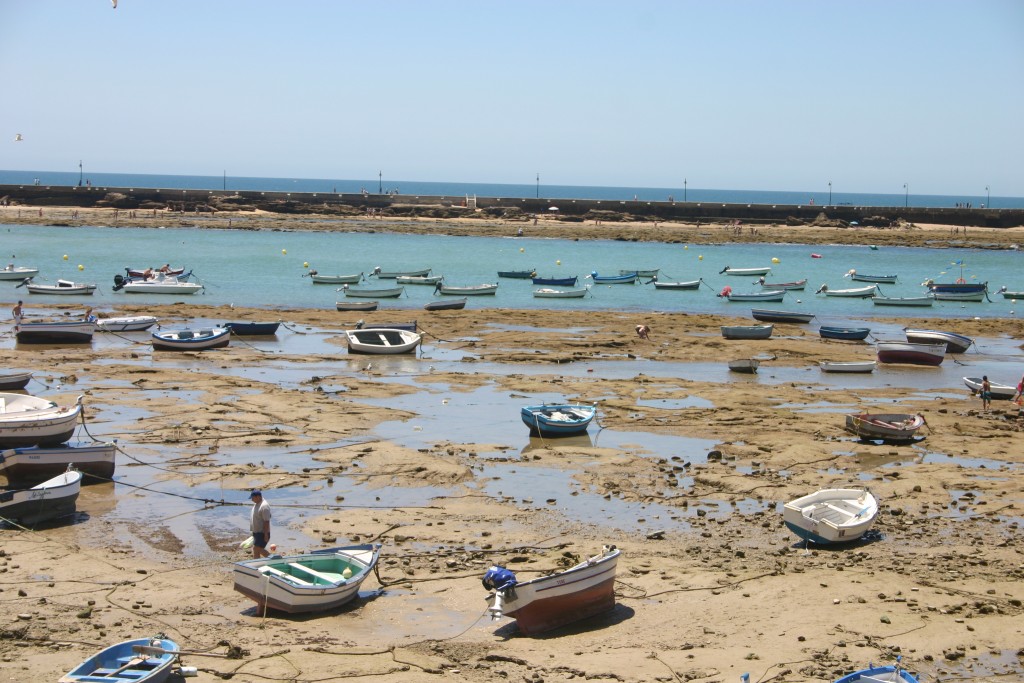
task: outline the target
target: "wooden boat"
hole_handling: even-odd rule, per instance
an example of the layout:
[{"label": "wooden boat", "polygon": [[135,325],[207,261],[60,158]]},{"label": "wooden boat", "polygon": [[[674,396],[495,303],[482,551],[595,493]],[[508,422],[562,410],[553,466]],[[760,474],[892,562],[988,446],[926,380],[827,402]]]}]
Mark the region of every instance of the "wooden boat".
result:
[{"label": "wooden boat", "polygon": [[24,389],[32,378],[32,372],[0,372],[0,391],[6,391]]},{"label": "wooden boat", "polygon": [[531,435],[539,436],[547,438],[581,434],[585,432],[596,415],[596,406],[577,404],[546,404],[522,407],[520,412],[522,421],[530,430]]},{"label": "wooden boat", "polygon": [[769,290],[764,292],[740,293],[730,291],[720,295],[731,302],[782,302],[785,296],[787,290]]},{"label": "wooden boat", "polygon": [[319,273],[315,270],[309,270],[308,275],[314,284],[355,284],[366,278],[362,272],[356,274],[336,274],[332,275]]},{"label": "wooden boat", "polygon": [[654,269],[623,269],[619,271],[619,275],[628,275],[634,273],[641,277],[656,278],[660,270],[658,267]]},{"label": "wooden boat", "polygon": [[879,440],[896,443],[913,441],[917,430],[927,423],[921,414],[888,414],[880,413],[874,414],[865,413],[846,415],[845,430],[865,440]]},{"label": "wooden boat", "polygon": [[468,296],[487,295],[495,295],[498,287],[498,283],[483,284],[471,286],[452,286],[439,282],[435,287],[434,294]]},{"label": "wooden boat", "polygon": [[655,289],[664,290],[697,290],[703,281],[702,279],[687,281],[661,282],[654,278],[647,284],[654,283]]},{"label": "wooden boat", "polygon": [[50,344],[73,343],[91,343],[96,326],[92,320],[42,320],[27,322],[23,320],[15,327],[15,335],[17,343],[33,343]]},{"label": "wooden boat", "polygon": [[380,303],[376,301],[340,301],[336,303],[336,310],[341,311],[376,311]]},{"label": "wooden boat", "polygon": [[55,285],[36,284],[31,282],[23,283],[30,294],[71,295],[92,295],[97,288],[97,284],[78,283],[71,281],[59,279]]},{"label": "wooden boat", "polygon": [[39,270],[36,268],[16,266],[10,264],[0,269],[0,281],[7,281],[22,280],[39,275]]},{"label": "wooden boat", "polygon": [[761,340],[770,338],[773,332],[774,324],[768,324],[766,325],[738,326],[721,326],[721,331],[723,338],[728,339]]},{"label": "wooden boat", "polygon": [[231,331],[225,327],[214,327],[196,330],[189,329],[165,330],[156,332],[151,335],[152,350],[171,351],[196,351],[227,347],[230,342]]},{"label": "wooden boat", "polygon": [[896,284],[898,276],[894,274],[890,275],[877,275],[861,274],[854,270],[850,270],[846,275],[854,281],[869,282],[879,284]]},{"label": "wooden boat", "polygon": [[929,307],[933,305],[935,299],[933,295],[929,295],[914,297],[888,297],[877,294],[871,297],[874,305],[879,306],[899,306],[922,307]]},{"label": "wooden boat", "polygon": [[360,320],[354,327],[354,329],[364,330],[375,329],[386,329],[403,330],[411,332],[418,332],[418,322],[414,320],[410,322],[394,322],[366,323]]},{"label": "wooden boat", "polygon": [[422,277],[427,276],[431,273],[431,268],[401,271],[382,271],[380,267],[378,266],[371,271],[370,275],[378,277],[380,279],[396,279],[401,276],[412,277]]},{"label": "wooden boat", "polygon": [[242,321],[240,322],[227,322],[222,324],[223,327],[229,330],[231,334],[238,336],[270,336],[275,335],[280,325],[280,321],[270,322],[258,322]]},{"label": "wooden boat", "polygon": [[429,311],[446,310],[460,310],[465,308],[468,299],[464,297],[460,299],[442,300],[428,302],[424,305],[424,309]]},{"label": "wooden boat", "polygon": [[536,298],[583,298],[589,290],[589,287],[569,289],[569,290],[549,288],[543,288],[534,290],[533,295]]},{"label": "wooden boat", "polygon": [[898,666],[887,666],[873,667],[848,674],[838,679],[833,683],[919,683],[917,677]]},{"label": "wooden boat", "polygon": [[762,276],[758,282],[763,289],[772,290],[801,291],[805,289],[807,281],[806,278],[796,281],[776,283],[768,283]]},{"label": "wooden boat", "polygon": [[738,359],[729,361],[728,364],[729,370],[734,372],[750,374],[755,374],[758,370],[760,361],[758,359],[750,358],[748,359]]},{"label": "wooden boat", "polygon": [[953,292],[939,291],[933,291],[931,295],[935,300],[942,301],[977,302],[981,302],[987,298],[987,292],[983,291]]},{"label": "wooden boat", "polygon": [[96,330],[102,332],[112,332],[143,331],[148,329],[158,322],[158,317],[141,315],[139,316],[129,316],[102,318],[97,318],[95,321]]},{"label": "wooden boat", "polygon": [[808,323],[814,318],[814,314],[797,312],[762,309],[752,309],[751,313],[753,318],[760,321],[769,322],[794,323]]},{"label": "wooden boat", "polygon": [[395,355],[415,352],[416,347],[421,343],[422,338],[420,334],[406,330],[393,328],[372,328],[345,330],[349,353],[357,353],[383,355]]},{"label": "wooden boat", "polygon": [[118,274],[115,279],[114,291],[123,291],[127,293],[186,295],[194,294],[205,288],[199,283],[186,281],[186,276],[172,276],[162,275],[153,279],[125,279]]},{"label": "wooden boat", "polygon": [[1017,300],[1024,300],[1024,291],[1011,291],[1005,286],[1000,288],[999,292],[1003,297],[1004,299]]},{"label": "wooden boat", "polygon": [[539,285],[562,287],[575,287],[578,281],[578,276],[566,277],[535,277],[532,278],[532,284]]},{"label": "wooden boat", "polygon": [[905,328],[904,332],[908,342],[922,344],[945,344],[947,353],[963,353],[974,343],[974,339],[960,334],[936,330],[916,329]]},{"label": "wooden boat", "polygon": [[163,637],[159,638],[144,638],[125,641],[108,647],[88,658],[78,666],[60,678],[58,683],[100,683],[106,681],[114,683],[164,683],[169,677],[178,658],[179,646],[175,641]]},{"label": "wooden boat", "polygon": [[940,366],[945,356],[946,345],[942,343],[918,343],[887,341],[880,341],[876,344],[877,358],[880,363],[898,363],[931,366]]},{"label": "wooden boat", "polygon": [[843,340],[864,340],[871,332],[870,328],[840,327],[823,325],[819,327],[819,334],[821,338]]},{"label": "wooden boat", "polygon": [[429,276],[398,276],[396,279],[396,284],[407,285],[435,285],[443,280],[443,275],[431,275]]},{"label": "wooden boat", "polygon": [[68,469],[60,474],[30,488],[18,488],[6,487],[0,488],[0,517],[28,526],[65,516],[75,512],[77,499],[80,492],[82,473],[73,469]]},{"label": "wooden boat", "polygon": [[246,560],[235,563],[233,572],[234,589],[256,602],[258,611],[270,609],[288,613],[303,613],[328,611],[342,606],[356,599],[361,584],[371,573],[378,560],[381,548],[380,544],[365,544],[319,550],[308,553],[281,557]]},{"label": "wooden boat", "polygon": [[761,276],[766,275],[771,271],[771,267],[755,268],[734,268],[727,266],[718,273],[734,276]]},{"label": "wooden boat", "polygon": [[588,276],[596,284],[635,284],[639,275],[635,272],[624,274],[609,276],[603,276],[594,271]]},{"label": "wooden boat", "polygon": [[878,292],[877,286],[873,284],[865,287],[841,289],[829,289],[827,284],[823,284],[816,293],[821,293],[828,297],[866,298],[875,296]]},{"label": "wooden boat", "polygon": [[614,546],[606,546],[601,553],[561,572],[519,583],[512,572],[502,567],[491,567],[483,578],[484,587],[495,591],[489,613],[494,622],[504,616],[515,618],[521,634],[531,636],[542,633],[610,611],[615,607],[614,584],[620,551]]},{"label": "wooden boat", "polygon": [[822,361],[818,364],[823,372],[834,373],[873,373],[876,367],[876,361]]},{"label": "wooden boat", "polygon": [[[990,380],[989,384],[990,388],[990,395],[992,400],[1013,400],[1017,393],[1016,387],[1014,386],[997,383]],[[972,394],[980,394],[983,380],[983,377],[963,377],[964,384],[971,390]]]},{"label": "wooden boat", "polygon": [[932,293],[958,293],[962,294],[971,293],[987,293],[987,282],[981,283],[971,283],[965,282],[962,278],[952,283],[937,283],[929,279],[924,283]]},{"label": "wooden boat", "polygon": [[110,481],[114,475],[117,444],[115,440],[108,442],[90,442],[82,444],[61,444],[53,446],[36,446],[6,449],[0,452],[0,473],[7,477],[9,482],[34,483],[45,480],[65,472],[72,465],[83,474],[83,483],[98,481]]},{"label": "wooden boat", "polygon": [[140,278],[151,277],[161,273],[172,276],[182,275],[185,271],[184,267],[177,268],[168,266],[168,265],[157,268],[125,268],[128,277],[133,278]]},{"label": "wooden boat", "polygon": [[24,394],[0,393],[0,448],[13,448],[29,446],[50,446],[65,442],[73,435],[82,410],[82,396],[78,397],[73,405],[61,405],[49,400]]},{"label": "wooden boat", "polygon": [[345,297],[354,298],[399,298],[404,292],[404,286],[399,286],[391,288],[355,288],[348,285],[344,285],[337,291],[342,291]]},{"label": "wooden boat", "polygon": [[820,544],[846,543],[859,539],[873,526],[878,514],[878,503],[869,491],[861,489],[823,489],[784,504],[783,519],[786,526],[801,539]]},{"label": "wooden boat", "polygon": [[500,278],[521,279],[530,279],[536,275],[535,269],[531,269],[527,270],[498,271],[496,275]]}]

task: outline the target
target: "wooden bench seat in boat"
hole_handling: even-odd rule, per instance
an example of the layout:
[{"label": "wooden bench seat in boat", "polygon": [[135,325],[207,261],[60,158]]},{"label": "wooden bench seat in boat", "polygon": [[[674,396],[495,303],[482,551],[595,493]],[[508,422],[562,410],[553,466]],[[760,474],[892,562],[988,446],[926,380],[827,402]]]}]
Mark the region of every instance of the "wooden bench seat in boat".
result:
[{"label": "wooden bench seat in boat", "polygon": [[340,574],[336,573],[322,573],[297,563],[289,563],[289,566],[293,568],[301,571],[309,575],[330,583],[339,583],[344,581],[344,577]]},{"label": "wooden bench seat in boat", "polygon": [[301,586],[306,586],[311,587],[315,585],[313,583],[287,573],[277,569],[268,565],[266,565],[259,568],[260,573],[267,573],[272,574],[286,581],[289,581]]}]

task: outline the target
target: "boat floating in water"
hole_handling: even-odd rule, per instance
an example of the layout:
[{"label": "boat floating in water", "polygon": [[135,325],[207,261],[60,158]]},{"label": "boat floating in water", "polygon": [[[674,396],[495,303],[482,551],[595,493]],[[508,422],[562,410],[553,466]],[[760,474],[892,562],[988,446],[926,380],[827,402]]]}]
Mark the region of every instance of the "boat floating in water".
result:
[{"label": "boat floating in water", "polygon": [[532,435],[537,435],[548,438],[552,437],[576,435],[584,433],[596,415],[596,407],[582,404],[545,404],[534,406],[526,406],[521,408],[521,418],[524,424],[529,428]]}]

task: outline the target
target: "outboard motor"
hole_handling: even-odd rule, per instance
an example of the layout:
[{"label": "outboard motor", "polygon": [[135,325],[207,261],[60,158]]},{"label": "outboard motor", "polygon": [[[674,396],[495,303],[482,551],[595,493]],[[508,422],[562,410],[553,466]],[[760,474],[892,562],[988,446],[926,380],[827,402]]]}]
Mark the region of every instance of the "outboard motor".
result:
[{"label": "outboard motor", "polygon": [[124,285],[130,280],[119,274],[114,275],[114,282],[113,291],[118,291],[124,287]]},{"label": "outboard motor", "polygon": [[513,586],[517,583],[517,581],[514,573],[506,568],[495,565],[487,571],[482,579],[482,583],[485,589],[490,590],[501,591]]}]

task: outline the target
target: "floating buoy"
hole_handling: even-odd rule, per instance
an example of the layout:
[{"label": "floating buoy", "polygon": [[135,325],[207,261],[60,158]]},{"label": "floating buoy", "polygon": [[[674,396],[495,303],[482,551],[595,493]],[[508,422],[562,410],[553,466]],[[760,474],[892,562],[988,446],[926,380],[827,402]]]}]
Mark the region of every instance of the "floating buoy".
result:
[{"label": "floating buoy", "polygon": [[286,249],[282,249],[281,252],[284,255],[288,254]]},{"label": "floating buoy", "polygon": [[773,257],[770,261],[774,264],[778,264],[780,261],[777,257]]},{"label": "floating buoy", "polygon": [[556,265],[560,266],[561,265],[561,261],[560,260],[556,260]]},{"label": "floating buoy", "polygon": [[521,247],[519,250],[521,254],[522,253],[526,250],[525,249]]},{"label": "floating buoy", "polygon": [[686,245],[683,246],[684,250],[688,250],[688,246]]},{"label": "floating buoy", "polygon": [[84,271],[84,265],[80,264],[78,266],[78,270],[80,271]]},{"label": "floating buoy", "polygon": [[809,256],[811,256],[811,258],[818,259],[822,258],[822,256],[821,254],[813,253]]},{"label": "floating buoy", "polygon": [[66,253],[64,256],[63,254],[63,260],[66,261],[67,261],[69,257],[68,256]]},{"label": "floating buoy", "polygon": [[698,258],[699,261],[702,261],[703,259],[703,255],[699,255]]},{"label": "floating buoy", "polygon": [[309,265],[308,262],[303,262],[303,266],[304,268],[308,268]]}]

